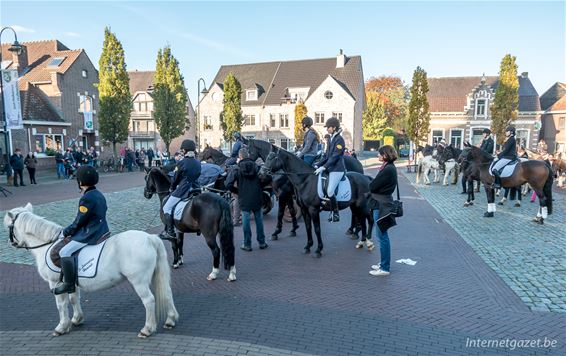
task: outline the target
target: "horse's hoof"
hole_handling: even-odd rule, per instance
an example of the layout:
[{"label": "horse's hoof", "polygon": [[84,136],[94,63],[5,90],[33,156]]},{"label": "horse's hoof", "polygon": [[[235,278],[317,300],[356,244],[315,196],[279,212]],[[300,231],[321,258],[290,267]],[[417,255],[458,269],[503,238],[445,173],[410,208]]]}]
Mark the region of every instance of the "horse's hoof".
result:
[{"label": "horse's hoof", "polygon": [[369,241],[366,244],[366,246],[368,250],[369,251],[373,251],[375,248],[375,244],[373,242]]},{"label": "horse's hoof", "polygon": [[61,333],[55,330],[54,330],[52,334],[52,336],[56,337],[61,336],[65,333]]},{"label": "horse's hoof", "polygon": [[345,232],[345,235],[349,236],[354,234],[353,230],[350,228]]},{"label": "horse's hoof", "polygon": [[271,241],[275,241],[278,240],[278,236],[276,235],[272,235],[271,237]]},{"label": "horse's hoof", "polygon": [[360,241],[356,244],[355,248],[358,249],[362,249],[364,246],[364,242]]},{"label": "horse's hoof", "polygon": [[463,205],[464,207],[468,207],[470,204],[467,202],[466,201]]},{"label": "horse's hoof", "polygon": [[521,207],[521,204],[520,203],[516,203],[515,202],[514,207]]},{"label": "horse's hoof", "polygon": [[543,225],[544,223],[544,219],[541,217],[537,217],[533,219],[533,221],[540,225]]},{"label": "horse's hoof", "polygon": [[71,321],[73,325],[74,326],[78,327],[82,325],[84,322],[84,318],[76,319],[73,318]]},{"label": "horse's hoof", "polygon": [[321,258],[322,256],[321,252],[318,251],[312,254],[313,259],[314,258]]},{"label": "horse's hoof", "polygon": [[498,202],[497,205],[503,206],[505,204],[502,202]]},{"label": "horse's hoof", "polygon": [[484,217],[494,217],[494,213],[492,212],[485,212],[484,215]]},{"label": "horse's hoof", "polygon": [[166,323],[167,324],[164,324],[163,328],[166,329],[170,330],[174,328],[175,325],[170,324]]},{"label": "horse's hoof", "polygon": [[173,264],[172,268],[173,266],[173,269],[178,269],[179,268],[179,264]]},{"label": "horse's hoof", "polygon": [[217,279],[217,276],[212,275],[208,275],[207,278],[208,281],[212,281]]},{"label": "horse's hoof", "polygon": [[295,231],[291,231],[289,235],[289,237],[296,237],[297,235]]},{"label": "horse's hoof", "polygon": [[151,335],[146,334],[143,332],[139,332],[137,336],[139,337],[137,338],[145,339],[149,337]]},{"label": "horse's hoof", "polygon": [[304,254],[309,254],[310,252],[310,248],[304,248],[303,253]]},{"label": "horse's hoof", "polygon": [[235,276],[230,275],[227,279],[227,281],[232,282],[237,280],[236,276],[234,275]]}]

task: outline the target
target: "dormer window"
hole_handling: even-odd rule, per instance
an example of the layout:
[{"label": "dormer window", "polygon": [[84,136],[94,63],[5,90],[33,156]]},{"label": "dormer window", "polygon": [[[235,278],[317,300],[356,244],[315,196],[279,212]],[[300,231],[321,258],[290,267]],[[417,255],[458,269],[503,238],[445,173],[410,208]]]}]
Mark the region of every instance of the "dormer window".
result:
[{"label": "dormer window", "polygon": [[251,90],[246,90],[246,100],[249,101],[257,101],[258,99],[258,93],[257,89],[249,89]]},{"label": "dormer window", "polygon": [[83,78],[87,78],[88,75],[87,70],[82,70],[82,76]]},{"label": "dormer window", "polygon": [[476,116],[485,116],[486,114],[486,99],[477,99],[476,104]]},{"label": "dormer window", "polygon": [[66,57],[54,57],[56,58],[52,58],[47,67],[56,67],[60,66],[63,61],[64,61]]}]

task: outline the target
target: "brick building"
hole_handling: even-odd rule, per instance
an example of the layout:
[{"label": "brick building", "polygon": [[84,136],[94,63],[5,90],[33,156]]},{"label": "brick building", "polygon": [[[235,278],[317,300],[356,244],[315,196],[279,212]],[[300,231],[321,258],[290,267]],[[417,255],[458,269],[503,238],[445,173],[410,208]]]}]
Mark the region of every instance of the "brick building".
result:
[{"label": "brick building", "polygon": [[[98,99],[98,92],[94,84],[98,82],[98,72],[83,49],[71,50],[58,40],[23,42],[24,50],[20,55],[7,51],[11,44],[2,44],[2,68],[18,68],[20,94],[24,129],[9,130],[9,144],[11,153],[16,148],[21,148],[24,154],[30,151],[39,152],[39,166],[54,165],[52,158],[44,159],[48,150],[59,150],[74,144],[80,148],[94,147],[99,152],[98,125],[96,110]],[[4,148],[4,131],[1,127],[0,147]]]},{"label": "brick building", "polygon": [[545,140],[549,152],[559,152],[566,153],[566,84],[558,82],[551,87],[540,97],[541,109],[544,111],[542,115],[542,124],[541,135]]}]

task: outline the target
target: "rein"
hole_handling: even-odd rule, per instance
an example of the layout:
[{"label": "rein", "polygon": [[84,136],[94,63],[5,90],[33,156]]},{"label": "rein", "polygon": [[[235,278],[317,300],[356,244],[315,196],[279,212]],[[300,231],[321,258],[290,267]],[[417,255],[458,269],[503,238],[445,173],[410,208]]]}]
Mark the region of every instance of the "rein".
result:
[{"label": "rein", "polygon": [[19,212],[15,217],[9,227],[9,239],[12,246],[16,248],[23,248],[27,250],[30,250],[40,248],[54,243],[62,230],[58,232],[55,236],[55,238],[45,243],[35,246],[30,247],[25,245],[21,246],[18,244],[20,243],[16,238],[14,231],[15,227],[15,223],[18,218],[21,214],[26,212]]}]

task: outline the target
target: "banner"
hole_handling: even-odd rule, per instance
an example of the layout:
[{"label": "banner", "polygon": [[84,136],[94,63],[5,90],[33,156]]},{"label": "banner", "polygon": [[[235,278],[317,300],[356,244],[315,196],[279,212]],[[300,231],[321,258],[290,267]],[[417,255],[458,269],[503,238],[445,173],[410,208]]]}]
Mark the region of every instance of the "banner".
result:
[{"label": "banner", "polygon": [[89,130],[93,130],[93,112],[91,111],[89,112],[84,112],[84,129]]},{"label": "banner", "polygon": [[3,97],[4,107],[7,123],[8,130],[13,129],[23,129],[23,123],[20,100],[20,94],[18,84],[18,74],[17,69],[6,69],[1,71],[1,75],[3,84]]}]

